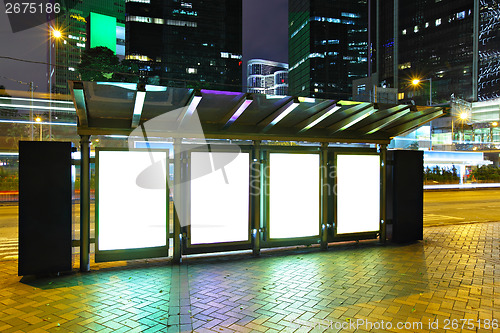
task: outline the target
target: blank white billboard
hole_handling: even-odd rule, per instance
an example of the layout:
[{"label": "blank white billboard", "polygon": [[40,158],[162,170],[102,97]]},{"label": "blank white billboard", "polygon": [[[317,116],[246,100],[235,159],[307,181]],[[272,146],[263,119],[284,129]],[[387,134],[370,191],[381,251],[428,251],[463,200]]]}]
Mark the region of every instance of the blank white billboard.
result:
[{"label": "blank white billboard", "polygon": [[98,251],[144,248],[163,246],[167,246],[167,208],[168,200],[166,186],[166,166],[167,152],[119,151],[98,151],[98,162]]},{"label": "blank white billboard", "polygon": [[338,154],[337,157],[337,170],[336,168],[337,182],[336,190],[337,196],[337,234],[343,234],[365,232],[379,231],[380,211],[380,155],[360,155]]},{"label": "blank white billboard", "polygon": [[[191,152],[191,196],[190,207],[191,225],[190,240],[191,244],[204,244],[245,241],[249,241],[249,153],[239,152]],[[226,161],[230,163],[221,164],[217,161]],[[212,172],[206,172],[207,168]]]},{"label": "blank white billboard", "polygon": [[320,159],[319,154],[297,154],[271,153],[269,164],[269,228],[270,238],[288,238],[314,236],[319,236],[320,202]]}]

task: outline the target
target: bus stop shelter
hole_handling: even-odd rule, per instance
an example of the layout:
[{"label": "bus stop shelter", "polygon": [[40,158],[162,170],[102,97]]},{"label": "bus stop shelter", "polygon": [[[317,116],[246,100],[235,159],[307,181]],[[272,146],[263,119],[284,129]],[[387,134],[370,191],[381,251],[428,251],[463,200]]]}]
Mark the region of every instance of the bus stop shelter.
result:
[{"label": "bus stop shelter", "polygon": [[203,253],[234,250],[252,250],[258,256],[261,248],[296,245],[319,244],[325,250],[329,242],[376,238],[386,242],[386,172],[387,146],[393,137],[406,133],[442,115],[442,108],[394,105],[288,96],[273,96],[235,92],[165,87],[131,83],[72,81],[70,87],[78,118],[78,133],[81,138],[81,219],[80,270],[89,270],[90,237],[90,136],[95,135],[119,135],[127,138],[128,146],[121,149],[102,148],[96,149],[96,261],[117,260],[168,256],[170,238],[173,246],[173,262],[180,262],[183,254]]}]

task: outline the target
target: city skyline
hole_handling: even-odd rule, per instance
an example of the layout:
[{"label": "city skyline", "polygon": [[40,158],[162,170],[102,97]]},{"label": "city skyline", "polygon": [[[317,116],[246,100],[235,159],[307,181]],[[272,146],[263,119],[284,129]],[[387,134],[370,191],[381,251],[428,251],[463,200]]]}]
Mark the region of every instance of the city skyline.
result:
[{"label": "city skyline", "polygon": [[[47,38],[47,24],[43,24],[30,29],[14,33],[12,31],[6,14],[4,10],[0,14],[0,38],[5,46],[0,54],[0,85],[5,86],[7,90],[27,91],[32,80],[36,88],[35,92],[47,92],[47,83],[46,70],[48,61],[47,56],[48,45]],[[243,0],[243,52],[242,64],[243,70],[242,83],[246,82],[246,62],[253,58],[260,58],[283,62],[288,62],[288,0],[273,0],[269,1],[259,0]]]}]

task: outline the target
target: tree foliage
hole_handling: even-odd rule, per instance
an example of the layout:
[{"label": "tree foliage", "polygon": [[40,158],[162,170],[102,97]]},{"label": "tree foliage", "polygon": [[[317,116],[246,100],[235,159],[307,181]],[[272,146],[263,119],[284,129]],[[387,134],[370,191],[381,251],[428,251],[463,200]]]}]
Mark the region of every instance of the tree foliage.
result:
[{"label": "tree foliage", "polygon": [[113,51],[106,47],[97,47],[88,49],[83,52],[81,58],[81,62],[78,66],[78,71],[81,76],[81,79],[85,81],[110,81],[112,78],[114,73],[118,72],[120,68],[120,61]]},{"label": "tree foliage", "polygon": [[458,171],[454,164],[451,169],[449,168],[441,168],[437,165],[431,168],[427,166],[424,170],[424,182],[452,183],[455,183],[459,181]]},{"label": "tree foliage", "polygon": [[78,66],[78,71],[83,81],[100,81],[139,82],[139,66],[134,62],[127,60],[120,61],[119,59],[112,50],[106,47],[96,47],[83,51],[81,58],[81,62]]}]

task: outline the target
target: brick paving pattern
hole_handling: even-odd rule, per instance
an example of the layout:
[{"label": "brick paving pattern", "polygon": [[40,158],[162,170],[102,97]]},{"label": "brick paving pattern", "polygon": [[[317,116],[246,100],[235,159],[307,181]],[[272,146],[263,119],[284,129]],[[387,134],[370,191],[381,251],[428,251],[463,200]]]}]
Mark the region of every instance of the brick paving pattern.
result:
[{"label": "brick paving pattern", "polygon": [[[380,245],[372,241],[334,245],[325,253],[314,247],[282,251],[265,251],[260,258],[252,258],[249,254],[186,259],[181,266],[172,266],[167,260],[157,260],[92,264],[92,272],[84,274],[77,273],[58,277],[33,279],[17,277],[17,260],[0,261],[0,332],[281,332],[399,332],[500,332],[492,320],[500,320],[500,223],[476,223],[424,229],[424,241],[408,245]],[[407,329],[397,329],[397,323],[407,323]],[[365,324],[356,329],[355,325],[363,320]]]}]

